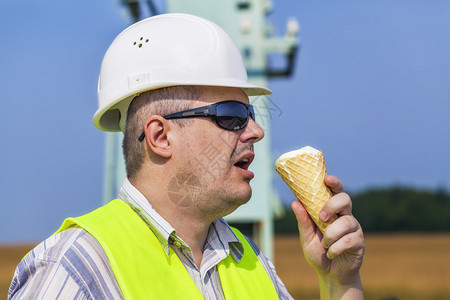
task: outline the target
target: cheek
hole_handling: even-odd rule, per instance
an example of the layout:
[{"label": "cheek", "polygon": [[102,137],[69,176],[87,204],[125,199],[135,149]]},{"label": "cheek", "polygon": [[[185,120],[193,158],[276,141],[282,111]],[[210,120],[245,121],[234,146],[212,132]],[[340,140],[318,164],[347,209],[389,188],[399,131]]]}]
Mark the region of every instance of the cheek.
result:
[{"label": "cheek", "polygon": [[199,119],[193,126],[186,130],[183,137],[185,146],[177,150],[184,152],[183,156],[189,159],[189,163],[196,172],[198,174],[204,177],[207,184],[211,184],[218,179],[230,172],[232,165],[232,157],[237,145],[239,135],[235,132],[228,131],[224,130],[207,120]]},{"label": "cheek", "polygon": [[232,166],[232,162],[230,159],[231,149],[225,147],[221,144],[210,142],[211,143],[204,144],[202,148],[198,148],[196,154],[192,153],[191,160],[191,166],[195,169],[197,174],[203,178],[202,182],[206,185],[211,185],[219,183],[221,184],[228,178],[231,171]]},{"label": "cheek", "polygon": [[216,142],[218,146],[219,144],[221,148],[225,149],[230,152],[230,155],[236,149],[238,142],[239,138],[239,134],[238,132],[223,130],[221,130],[217,133],[216,138]]},{"label": "cheek", "polygon": [[219,146],[215,143],[211,142],[199,149],[196,153],[192,158],[193,165],[202,173],[203,173],[208,180],[209,183],[211,183],[225,175],[230,172],[230,167],[231,163],[230,158],[230,149]]}]

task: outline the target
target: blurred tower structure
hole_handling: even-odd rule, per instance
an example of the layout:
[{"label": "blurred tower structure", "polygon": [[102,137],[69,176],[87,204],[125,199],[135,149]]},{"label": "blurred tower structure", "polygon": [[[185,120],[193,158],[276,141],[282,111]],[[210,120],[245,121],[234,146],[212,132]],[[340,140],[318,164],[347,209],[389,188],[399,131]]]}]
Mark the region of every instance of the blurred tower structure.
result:
[{"label": "blurred tower structure", "polygon": [[[275,77],[286,77],[291,74],[299,42],[297,38],[298,24],[294,18],[288,21],[284,37],[271,36],[271,27],[266,20],[266,15],[272,8],[272,2],[268,0],[166,0],[166,12],[171,13],[177,12],[193,14],[212,20],[227,31],[240,49],[246,67],[250,82],[259,85],[268,86],[268,79]],[[273,217],[275,212],[280,210],[281,205],[272,186],[272,176],[274,172],[273,161],[270,148],[271,133],[270,126],[271,118],[280,116],[283,112],[270,97],[264,96],[250,97],[251,102],[254,106],[257,117],[256,121],[265,130],[265,138],[255,145],[256,156],[250,168],[256,175],[251,183],[253,191],[252,200],[239,208],[225,219],[231,223],[253,223],[253,236],[269,259],[273,259]],[[116,197],[117,191],[126,175],[121,148],[122,133],[108,133],[106,147],[104,201],[107,202]],[[122,0],[128,7],[135,21],[141,20],[144,9],[152,15],[158,13],[155,5],[152,1]],[[284,57],[284,66],[274,70],[269,64],[269,54],[277,54]]]}]

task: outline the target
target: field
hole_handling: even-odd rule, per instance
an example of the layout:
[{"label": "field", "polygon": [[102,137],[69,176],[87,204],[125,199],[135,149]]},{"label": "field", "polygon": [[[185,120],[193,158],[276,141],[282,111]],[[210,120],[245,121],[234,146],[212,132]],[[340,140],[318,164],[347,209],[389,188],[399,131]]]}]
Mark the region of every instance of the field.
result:
[{"label": "field", "polygon": [[[450,299],[450,235],[421,234],[409,235],[396,235],[366,235],[366,250],[365,259],[361,273],[364,287],[365,298],[369,300],[374,299],[399,299],[431,299],[435,300],[444,299]],[[300,300],[307,299],[319,299],[318,284],[314,273],[306,263],[298,249],[299,243],[296,237],[288,236],[275,238],[275,257],[274,261],[279,275],[283,280],[293,297]],[[30,250],[30,245],[0,247],[0,298],[4,298],[6,294],[16,265],[23,255]]]},{"label": "field", "polygon": [[[450,299],[450,235],[436,235],[425,234],[421,235],[366,235],[366,253],[361,273],[365,299],[399,299],[417,300],[430,299]],[[294,249],[300,243],[291,237],[278,237],[275,246],[276,255],[275,262],[279,275],[285,283],[292,296],[296,299],[319,299],[317,279],[301,255],[294,255]]]}]

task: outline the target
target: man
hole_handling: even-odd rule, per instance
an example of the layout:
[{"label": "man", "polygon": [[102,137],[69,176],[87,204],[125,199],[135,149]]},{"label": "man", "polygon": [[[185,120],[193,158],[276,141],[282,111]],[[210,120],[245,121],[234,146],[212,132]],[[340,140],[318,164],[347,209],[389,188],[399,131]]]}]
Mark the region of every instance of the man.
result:
[{"label": "man", "polygon": [[[168,14],[149,18],[129,27],[114,40],[104,57],[99,80],[99,108],[94,117],[94,123],[100,129],[109,131],[120,130],[124,132],[123,148],[127,171],[127,177],[116,200],[82,217],[67,219],[57,232],[30,252],[18,266],[9,291],[9,298],[118,299],[173,299],[181,297],[187,299],[292,299],[272,266],[252,241],[243,236],[238,230],[230,228],[222,218],[250,200],[252,191],[249,182],[255,175],[248,169],[254,158],[253,145],[264,137],[264,132],[256,123],[253,109],[249,102],[249,96],[271,93],[268,89],[249,84],[238,49],[222,29],[208,20],[185,14]],[[291,205],[298,219],[301,243],[306,258],[318,274],[322,298],[361,299],[362,295],[359,272],[364,250],[362,229],[351,213],[351,202],[337,177],[328,176],[325,181],[336,195],[325,204],[322,214],[324,221],[334,215],[340,216],[322,236],[298,200]],[[220,149],[213,167],[205,169],[205,149]]]}]

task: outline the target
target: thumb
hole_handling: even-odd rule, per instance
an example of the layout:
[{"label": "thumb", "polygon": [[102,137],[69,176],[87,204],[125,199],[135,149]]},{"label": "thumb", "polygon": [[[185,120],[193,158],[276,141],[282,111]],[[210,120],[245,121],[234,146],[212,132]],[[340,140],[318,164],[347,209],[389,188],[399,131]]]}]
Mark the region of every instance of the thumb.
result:
[{"label": "thumb", "polygon": [[291,203],[291,207],[297,219],[300,238],[302,244],[307,243],[313,239],[315,235],[316,226],[304,207],[301,202],[296,200]]}]

